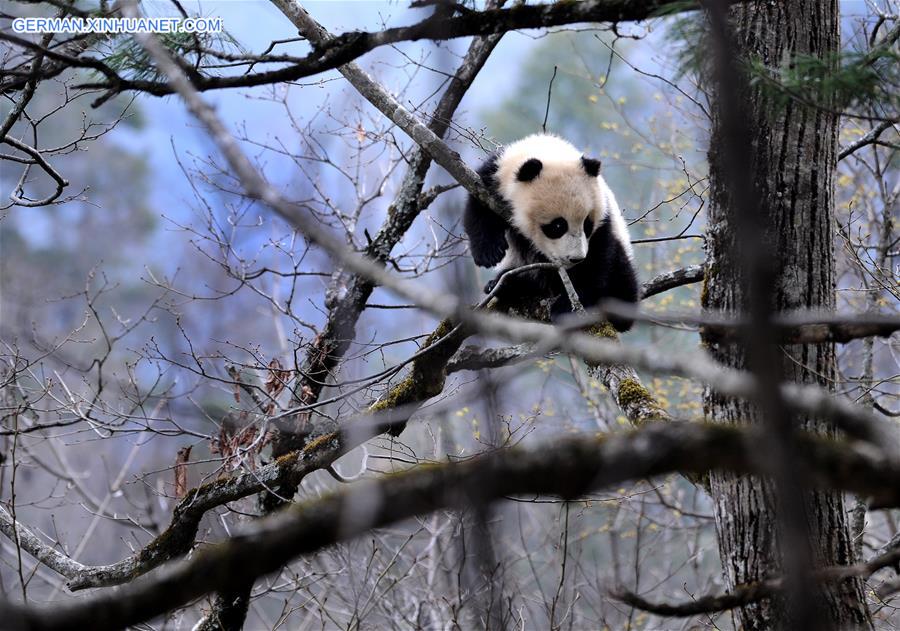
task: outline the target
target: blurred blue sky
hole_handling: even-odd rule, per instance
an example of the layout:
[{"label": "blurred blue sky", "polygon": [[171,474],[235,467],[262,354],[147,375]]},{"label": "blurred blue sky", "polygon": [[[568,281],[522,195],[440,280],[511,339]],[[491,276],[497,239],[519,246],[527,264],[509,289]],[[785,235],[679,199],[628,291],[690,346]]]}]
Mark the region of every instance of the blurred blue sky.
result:
[{"label": "blurred blue sky", "polygon": [[[167,186],[154,188],[158,207],[167,209],[184,201],[187,183],[173,157],[172,141],[179,152],[206,153],[212,146],[177,98],[142,97],[139,105],[148,125],[139,131],[123,128],[116,130],[110,139],[147,155],[155,172]],[[262,51],[272,40],[292,38],[297,35],[290,24],[268,0],[228,0],[202,3],[204,13],[222,16],[229,32],[249,51]],[[361,1],[323,1],[304,2],[314,17],[333,33],[400,25],[417,21],[428,15],[432,9],[407,9],[407,2]],[[506,36],[492,56],[460,108],[464,115],[463,125],[478,124],[478,111],[488,107],[511,88],[518,78],[514,60],[524,54],[524,47],[535,43],[529,36],[513,33]],[[246,126],[247,136],[254,138],[272,138],[290,132],[282,109],[273,104],[251,99],[252,95],[270,93],[267,88],[207,92],[204,97],[216,105],[224,120],[233,125]],[[365,105],[350,85],[341,79],[289,91],[292,110],[305,118],[311,116],[326,102],[338,107]],[[358,61],[364,68],[394,90],[406,84],[405,72],[394,65],[399,63],[396,52],[386,49],[368,54]],[[440,81],[433,73],[423,72],[403,94],[407,101],[415,100],[433,91]],[[444,54],[443,66],[447,66],[446,54],[429,41],[400,44],[399,49],[413,56],[429,48],[436,57]],[[305,54],[309,49],[304,43],[291,43],[277,48],[275,52]],[[440,44],[459,54],[465,52],[469,39],[460,39]],[[340,76],[335,70],[321,77],[310,77],[310,84]],[[153,7],[172,7],[168,2],[156,1],[147,8],[150,13]],[[266,174],[274,180],[289,175],[270,171]]]}]

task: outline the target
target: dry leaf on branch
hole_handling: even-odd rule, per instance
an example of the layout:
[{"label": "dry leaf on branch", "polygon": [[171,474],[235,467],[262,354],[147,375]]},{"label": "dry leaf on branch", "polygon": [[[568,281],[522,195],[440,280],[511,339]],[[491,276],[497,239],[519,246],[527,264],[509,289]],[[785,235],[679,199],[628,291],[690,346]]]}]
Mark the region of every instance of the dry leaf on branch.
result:
[{"label": "dry leaf on branch", "polygon": [[188,488],[188,476],[187,467],[192,447],[186,446],[177,452],[174,472],[175,476],[175,487],[174,491],[175,497],[179,499],[183,498]]},{"label": "dry leaf on branch", "polygon": [[[284,389],[287,382],[290,379],[291,371],[284,369],[278,358],[273,358],[268,365],[269,372],[265,384],[266,391],[272,399],[276,399]],[[272,414],[275,406],[274,401],[270,401],[266,410],[266,414]]]}]

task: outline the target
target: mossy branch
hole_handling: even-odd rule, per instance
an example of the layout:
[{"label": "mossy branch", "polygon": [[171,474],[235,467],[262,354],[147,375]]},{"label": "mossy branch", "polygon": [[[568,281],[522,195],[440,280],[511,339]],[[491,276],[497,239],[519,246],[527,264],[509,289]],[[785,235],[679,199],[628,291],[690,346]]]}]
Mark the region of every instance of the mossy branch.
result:
[{"label": "mossy branch", "polygon": [[[447,366],[450,359],[459,349],[462,343],[472,332],[465,327],[455,327],[449,319],[444,319],[428,337],[423,345],[423,349],[433,349],[429,352],[419,356],[415,359],[407,376],[392,388],[383,396],[369,406],[368,413],[374,414],[410,405],[420,404],[435,396],[439,395],[443,390],[447,375]],[[391,423],[387,433],[398,437],[405,427],[406,421]]]},{"label": "mossy branch", "polygon": [[[105,591],[54,609],[33,609],[7,603],[4,614],[5,628],[36,630],[84,628],[117,629],[145,621],[213,591],[224,593],[252,578],[273,572],[295,558],[407,518],[445,508],[463,508],[474,500],[488,502],[515,495],[549,494],[572,500],[592,490],[674,472],[699,474],[716,469],[758,475],[766,470],[766,454],[759,451],[760,430],[744,427],[675,422],[648,426],[622,434],[570,438],[536,450],[504,449],[459,463],[422,467],[354,485],[346,491],[301,503],[255,523],[235,537],[202,550],[189,559],[175,563],[153,577],[132,583],[111,594]],[[803,463],[815,487],[842,489],[874,498],[880,507],[900,505],[900,463],[869,449],[856,449],[850,444],[805,433],[798,436],[796,458]],[[363,495],[370,510],[351,511]]]}]

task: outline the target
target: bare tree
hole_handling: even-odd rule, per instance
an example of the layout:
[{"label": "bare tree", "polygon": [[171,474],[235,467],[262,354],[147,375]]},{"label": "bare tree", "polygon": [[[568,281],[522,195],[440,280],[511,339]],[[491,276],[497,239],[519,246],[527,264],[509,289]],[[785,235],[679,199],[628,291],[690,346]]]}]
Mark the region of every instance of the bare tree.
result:
[{"label": "bare tree", "polygon": [[[711,160],[710,255],[705,283],[704,308],[752,311],[756,300],[764,310],[834,309],[833,197],[837,126],[837,114],[797,104],[781,112],[761,88],[751,92],[743,88],[749,122],[741,131],[738,99],[727,100],[739,86],[722,81],[721,91],[732,90],[718,102],[723,113],[714,118]],[[772,433],[774,482],[725,474],[711,476],[710,489],[716,504],[719,543],[729,587],[756,582],[785,568],[794,574],[810,569],[812,560],[828,566],[854,560],[846,511],[841,494],[804,494],[796,479],[804,474],[791,455],[792,420],[775,397],[760,410],[709,391],[705,408],[711,417],[729,422],[748,422],[760,413]],[[809,4],[801,2],[772,8],[757,6],[737,8],[734,18],[740,43],[737,53],[742,59],[780,60],[806,54],[822,58],[835,55],[839,46],[838,2]],[[787,614],[769,602],[745,606],[739,614],[741,628],[763,629],[784,624],[836,628],[872,626],[859,581],[849,580],[823,590],[822,604],[799,579]],[[756,366],[756,374],[833,387],[836,367],[833,343],[782,347],[780,352],[766,342],[762,327],[753,341],[762,345],[745,347],[716,343],[710,350],[724,364],[742,368]],[[749,168],[749,182],[740,186],[740,167]],[[735,251],[745,251],[743,261],[734,257]],[[782,514],[781,526],[775,516]]]}]

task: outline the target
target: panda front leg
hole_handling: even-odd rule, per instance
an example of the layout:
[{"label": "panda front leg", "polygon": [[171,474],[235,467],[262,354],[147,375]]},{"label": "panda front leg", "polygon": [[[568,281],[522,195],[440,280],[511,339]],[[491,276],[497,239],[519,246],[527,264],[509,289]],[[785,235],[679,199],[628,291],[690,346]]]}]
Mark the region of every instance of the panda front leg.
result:
[{"label": "panda front leg", "polygon": [[[573,283],[585,309],[589,310],[598,306],[606,299],[614,299],[624,303],[635,304],[639,302],[639,288],[636,275],[630,265],[617,270],[616,274],[608,278],[601,278],[601,283],[578,283],[573,278]],[[607,321],[619,332],[625,332],[631,329],[634,320],[613,315],[607,313]],[[569,299],[566,295],[561,295],[551,308],[551,317],[555,312],[557,318],[572,311]]]},{"label": "panda front leg", "polygon": [[502,259],[495,268],[497,273],[495,277],[486,284],[484,288],[484,293],[489,294],[495,290],[502,276],[506,275],[500,290],[505,294],[509,295],[513,287],[518,285],[520,288],[522,277],[526,274],[520,273],[506,274],[523,264],[522,258],[515,243],[509,243],[510,239],[508,237],[504,237],[507,243],[507,248]]},{"label": "panda front leg", "polygon": [[[573,279],[573,283],[586,309],[590,309],[599,305],[606,299],[613,299],[633,305],[638,303],[640,298],[640,289],[635,269],[630,259],[623,252],[621,256],[611,258],[609,267],[606,271],[598,274],[589,280],[582,278],[580,283]],[[618,332],[625,332],[631,329],[634,321],[629,318],[607,314],[607,320]]]},{"label": "panda front leg", "polygon": [[510,268],[499,269],[496,276],[485,284],[484,289],[485,294],[491,294],[496,289],[502,278],[503,280],[502,285],[500,288],[500,293],[507,296],[520,294],[528,284],[523,282],[524,278],[529,273],[514,273],[508,274],[506,273],[516,269],[514,266]]},{"label": "panda front leg", "polygon": [[575,311],[567,295],[563,293],[553,302],[550,308],[550,319],[552,324],[558,324],[563,319]]},{"label": "panda front leg", "polygon": [[[571,301],[568,292],[564,286],[562,280],[555,274],[552,292],[556,297],[550,308],[550,316],[552,324],[557,324],[564,318],[575,312],[576,310]],[[576,273],[569,273],[569,279],[573,289],[582,307],[588,309],[595,303],[590,286],[586,284],[580,274]]]},{"label": "panda front leg", "polygon": [[[609,285],[609,297],[636,306],[640,301],[641,291],[636,271],[632,260],[623,251],[614,258],[613,273],[610,278]],[[623,332],[630,330],[633,324],[633,319],[609,315],[608,320],[618,332]]]}]

